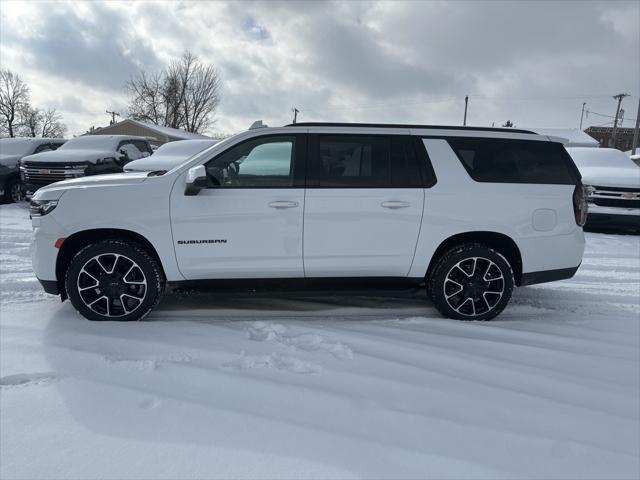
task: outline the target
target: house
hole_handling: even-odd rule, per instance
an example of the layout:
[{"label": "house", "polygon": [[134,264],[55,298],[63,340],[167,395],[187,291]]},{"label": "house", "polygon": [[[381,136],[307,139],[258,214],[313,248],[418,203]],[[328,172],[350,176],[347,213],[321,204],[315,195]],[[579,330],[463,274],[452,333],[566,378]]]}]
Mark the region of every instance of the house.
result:
[{"label": "house", "polygon": [[151,144],[155,146],[159,146],[168,142],[180,140],[205,139],[210,139],[212,138],[201,134],[184,131],[184,130],[161,126],[146,122],[130,119],[126,119],[102,128],[92,129],[91,134],[96,135],[131,135],[147,137]]},{"label": "house", "polygon": [[613,144],[612,133],[613,135],[613,127],[601,126],[591,126],[585,130],[586,133],[598,140],[601,147],[616,148],[623,151],[631,149],[633,141],[634,128],[629,128],[617,127],[615,147]]},{"label": "house", "polygon": [[530,130],[542,135],[561,138],[565,140],[564,143],[565,147],[599,147],[599,141],[579,129],[565,128],[530,128]]}]

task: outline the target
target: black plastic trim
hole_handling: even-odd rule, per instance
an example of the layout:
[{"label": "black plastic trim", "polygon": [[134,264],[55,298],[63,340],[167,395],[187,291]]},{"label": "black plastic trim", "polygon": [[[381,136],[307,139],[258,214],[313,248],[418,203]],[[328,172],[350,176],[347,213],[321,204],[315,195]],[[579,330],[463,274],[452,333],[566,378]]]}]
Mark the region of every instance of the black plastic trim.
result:
[{"label": "black plastic trim", "polygon": [[54,280],[44,280],[38,279],[38,280],[42,286],[45,292],[49,294],[56,295],[60,294],[60,292],[58,286],[58,282]]},{"label": "black plastic trim", "polygon": [[579,265],[576,267],[542,271],[523,273],[521,279],[519,286],[524,286],[555,281],[572,278],[578,270]]},{"label": "black plastic trim", "polygon": [[308,122],[303,122],[285,125],[285,127],[341,127],[364,128],[394,128],[417,129],[436,129],[457,130],[480,131],[502,132],[509,133],[521,133],[539,135],[538,133],[528,130],[509,128],[487,127],[455,126],[437,125],[396,124],[357,123]]},{"label": "black plastic trim", "polygon": [[272,278],[189,280],[185,281],[169,282],[171,288],[192,288],[197,289],[201,288],[208,289],[239,291],[246,290],[253,292],[257,291],[302,290],[354,290],[358,289],[375,290],[405,290],[419,288],[424,282],[424,278],[420,277],[413,278],[403,277],[323,277],[321,278]]}]

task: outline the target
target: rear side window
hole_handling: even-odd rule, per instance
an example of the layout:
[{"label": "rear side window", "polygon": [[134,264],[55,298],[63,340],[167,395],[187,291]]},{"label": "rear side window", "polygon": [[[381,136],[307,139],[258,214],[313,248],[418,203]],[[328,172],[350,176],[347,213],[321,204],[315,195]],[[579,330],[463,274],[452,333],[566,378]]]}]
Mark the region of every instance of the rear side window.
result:
[{"label": "rear side window", "polygon": [[319,135],[317,145],[316,173],[318,186],[325,187],[341,187],[348,188],[369,187],[373,188],[388,187],[417,187],[422,186],[422,178],[417,159],[411,145],[404,137],[396,136],[340,135]]},{"label": "rear side window", "polygon": [[579,182],[579,175],[568,154],[561,144],[552,142],[479,138],[449,138],[448,142],[472,178],[479,182],[508,183],[563,184],[573,185]]}]

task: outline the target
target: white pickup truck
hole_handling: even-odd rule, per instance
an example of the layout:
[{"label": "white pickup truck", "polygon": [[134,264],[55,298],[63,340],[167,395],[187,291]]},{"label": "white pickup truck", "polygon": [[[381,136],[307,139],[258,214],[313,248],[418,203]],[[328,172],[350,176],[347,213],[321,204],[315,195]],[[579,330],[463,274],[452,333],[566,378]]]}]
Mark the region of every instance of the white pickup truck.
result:
[{"label": "white pickup truck", "polygon": [[580,171],[587,191],[589,207],[589,212],[587,222],[587,227],[603,228],[628,229],[640,231],[640,167],[626,154],[618,150],[609,148],[583,148],[577,147],[567,149]]},{"label": "white pickup truck", "polygon": [[299,123],[278,128],[256,128],[225,139],[166,171],[114,174],[68,180],[38,190],[32,200],[31,213],[35,234],[33,267],[46,292],[67,297],[81,314],[91,320],[136,320],[144,317],[159,302],[165,286],[215,280],[227,286],[255,282],[263,286],[272,280],[297,286],[344,285],[423,286],[437,309],[448,318],[489,320],[504,310],[514,287],[572,277],[582,261],[587,204],[580,174],[562,144],[532,132],[513,129],[476,128],[409,125]]}]

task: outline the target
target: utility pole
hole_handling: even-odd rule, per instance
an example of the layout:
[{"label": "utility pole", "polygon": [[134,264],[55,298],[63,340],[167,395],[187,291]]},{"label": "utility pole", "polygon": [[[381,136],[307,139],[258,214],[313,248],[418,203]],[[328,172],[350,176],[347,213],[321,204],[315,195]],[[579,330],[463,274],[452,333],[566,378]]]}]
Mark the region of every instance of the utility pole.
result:
[{"label": "utility pole", "polygon": [[640,121],[640,99],[639,97],[637,116],[632,144],[632,148],[631,150],[632,154],[637,154],[636,149],[637,151],[639,143]]},{"label": "utility pole", "polygon": [[466,126],[467,113],[468,103],[468,96],[469,95],[465,96],[465,104],[464,113],[463,126]]},{"label": "utility pole", "polygon": [[618,100],[616,112],[614,119],[614,123],[612,135],[612,143],[611,147],[616,149],[616,142],[617,128],[618,118],[620,111],[622,99],[630,94],[622,93],[612,97]]},{"label": "utility pole", "polygon": [[292,112],[294,113],[293,122],[294,124],[297,123],[297,115],[299,112],[299,111],[296,107],[292,108]]},{"label": "utility pole", "polygon": [[120,114],[119,113],[114,111],[110,111],[106,110],[106,113],[111,115],[112,116],[112,120],[110,121],[110,125],[112,125],[116,123],[115,121],[115,117],[118,116],[119,118]]},{"label": "utility pole", "polygon": [[583,102],[582,107],[581,117],[580,124],[580,129],[582,132],[583,119],[586,103],[587,102]]}]

